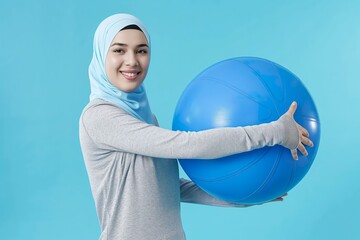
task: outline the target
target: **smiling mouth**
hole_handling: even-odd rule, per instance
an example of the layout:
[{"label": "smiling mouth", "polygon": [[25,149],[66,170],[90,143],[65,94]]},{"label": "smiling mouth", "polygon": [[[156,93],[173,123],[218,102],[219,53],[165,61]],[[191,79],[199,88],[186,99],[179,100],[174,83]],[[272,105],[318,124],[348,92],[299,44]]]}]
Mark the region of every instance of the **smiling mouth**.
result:
[{"label": "smiling mouth", "polygon": [[140,73],[141,72],[128,72],[120,71],[121,73],[126,79],[131,80],[135,80]]}]

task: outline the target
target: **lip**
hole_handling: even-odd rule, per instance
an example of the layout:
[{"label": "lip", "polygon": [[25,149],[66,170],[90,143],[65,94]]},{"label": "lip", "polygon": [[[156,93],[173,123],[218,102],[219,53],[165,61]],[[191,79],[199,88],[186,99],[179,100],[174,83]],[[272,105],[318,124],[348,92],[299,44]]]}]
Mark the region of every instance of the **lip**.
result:
[{"label": "lip", "polygon": [[137,70],[123,70],[125,71],[120,71],[120,72],[125,79],[130,80],[134,80],[138,77],[141,72]]}]

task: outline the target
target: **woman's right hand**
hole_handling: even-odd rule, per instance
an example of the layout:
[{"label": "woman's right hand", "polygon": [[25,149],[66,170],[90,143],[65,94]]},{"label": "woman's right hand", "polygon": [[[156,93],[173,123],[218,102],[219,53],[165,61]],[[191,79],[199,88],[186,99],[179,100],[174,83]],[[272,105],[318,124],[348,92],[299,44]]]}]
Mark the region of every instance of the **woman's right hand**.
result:
[{"label": "woman's right hand", "polygon": [[290,106],[288,110],[284,115],[286,115],[292,118],[296,124],[297,128],[299,132],[299,143],[297,147],[293,149],[290,149],[292,156],[294,160],[298,160],[298,155],[297,150],[299,150],[303,155],[307,156],[308,154],[307,149],[306,151],[305,145],[311,147],[313,147],[313,143],[309,138],[309,132],[303,127],[296,122],[294,118],[294,114],[296,111],[297,107],[297,103],[294,101]]}]

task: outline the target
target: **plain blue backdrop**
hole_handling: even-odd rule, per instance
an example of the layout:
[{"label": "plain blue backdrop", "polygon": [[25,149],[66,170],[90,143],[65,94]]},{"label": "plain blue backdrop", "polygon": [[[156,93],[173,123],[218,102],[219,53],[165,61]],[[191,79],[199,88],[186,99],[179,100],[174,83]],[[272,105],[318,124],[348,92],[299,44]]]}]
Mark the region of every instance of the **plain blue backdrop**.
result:
[{"label": "plain blue backdrop", "polygon": [[152,60],[146,84],[152,110],[157,114],[161,127],[170,128],[175,105],[181,93],[192,78],[209,65],[227,58],[241,56],[255,56],[269,59],[285,66],[301,78],[316,102],[322,125],[322,138],[317,157],[307,176],[289,193],[284,202],[246,208],[223,208],[186,204],[182,204],[182,218],[185,231],[189,240],[248,239],[253,240],[272,239],[360,239],[359,227],[360,217],[360,163],[359,159],[360,87],[360,2],[355,0],[343,1],[285,1],[191,0],[145,1],[136,0],[122,1],[105,1],[1,0],[0,7],[0,238],[9,240],[98,239],[100,231],[86,171],[83,161],[78,138],[78,121],[81,111],[88,101],[89,85],[87,70],[92,54],[92,43],[94,31],[102,19],[114,13],[125,12],[138,16],[147,26],[152,38]]}]

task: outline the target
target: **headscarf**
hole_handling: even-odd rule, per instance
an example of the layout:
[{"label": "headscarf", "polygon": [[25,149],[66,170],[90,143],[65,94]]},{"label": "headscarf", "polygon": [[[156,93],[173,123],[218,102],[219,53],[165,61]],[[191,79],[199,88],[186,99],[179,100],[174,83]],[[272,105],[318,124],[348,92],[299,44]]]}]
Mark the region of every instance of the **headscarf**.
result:
[{"label": "headscarf", "polygon": [[150,108],[144,86],[141,84],[138,88],[133,91],[128,93],[120,90],[111,84],[107,77],[105,70],[105,61],[108,50],[113,39],[118,32],[129,25],[136,25],[142,30],[147,40],[150,48],[150,37],[143,23],[137,17],[127,14],[115,14],[102,21],[98,27],[95,33],[93,45],[93,56],[89,68],[89,75],[91,88],[90,101],[94,99],[101,99],[114,104],[127,112],[131,115],[140,120],[154,125],[154,120]]}]

